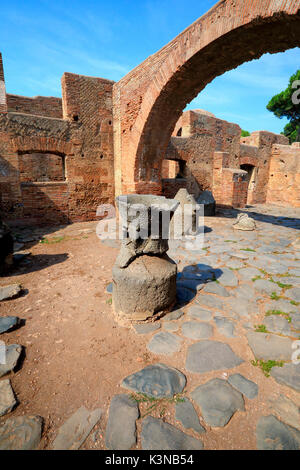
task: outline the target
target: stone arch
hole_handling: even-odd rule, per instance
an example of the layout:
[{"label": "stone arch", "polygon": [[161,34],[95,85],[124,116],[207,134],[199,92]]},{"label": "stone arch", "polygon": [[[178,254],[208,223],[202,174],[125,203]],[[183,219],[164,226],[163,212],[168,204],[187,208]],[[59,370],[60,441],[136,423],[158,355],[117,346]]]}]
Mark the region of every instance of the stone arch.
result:
[{"label": "stone arch", "polygon": [[250,60],[261,57],[265,53],[281,52],[300,45],[300,0],[262,0],[254,2],[250,0],[221,0],[214,7],[161,50],[149,58],[114,86],[114,128],[116,176],[116,192],[161,193],[160,173],[162,160],[173,130],[185,106],[216,77]]},{"label": "stone arch", "polygon": [[257,157],[249,156],[244,156],[240,158],[240,160],[239,164],[242,165],[250,165],[254,167],[258,167],[259,165],[259,161]]}]

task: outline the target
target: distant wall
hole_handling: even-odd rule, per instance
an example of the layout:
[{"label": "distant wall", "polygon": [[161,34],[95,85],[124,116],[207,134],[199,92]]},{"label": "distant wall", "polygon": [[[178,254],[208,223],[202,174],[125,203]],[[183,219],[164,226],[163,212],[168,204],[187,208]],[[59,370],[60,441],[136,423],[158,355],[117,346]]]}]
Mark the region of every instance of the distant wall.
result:
[{"label": "distant wall", "polygon": [[9,112],[16,112],[41,116],[57,118],[62,118],[62,102],[61,98],[36,96],[38,97],[25,97],[11,94],[7,94],[7,106]]},{"label": "distant wall", "polygon": [[276,204],[282,206],[287,206],[300,207],[300,143],[296,143],[291,146],[281,145],[273,145],[272,150],[272,156],[270,166],[269,182],[267,192],[267,203]]}]

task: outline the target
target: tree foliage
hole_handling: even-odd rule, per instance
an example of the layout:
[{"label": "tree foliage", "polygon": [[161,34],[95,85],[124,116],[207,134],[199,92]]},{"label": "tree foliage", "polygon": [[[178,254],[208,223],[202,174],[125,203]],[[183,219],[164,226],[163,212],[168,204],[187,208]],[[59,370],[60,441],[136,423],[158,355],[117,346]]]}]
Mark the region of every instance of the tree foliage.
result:
[{"label": "tree foliage", "polygon": [[272,98],[267,106],[267,109],[281,119],[285,117],[290,121],[285,127],[283,133],[285,136],[289,137],[291,143],[293,142],[300,141],[300,104],[298,103],[300,95],[299,90],[299,86],[295,86],[295,82],[298,81],[300,82],[300,69],[295,74],[291,76],[288,87],[283,91]]},{"label": "tree foliage", "polygon": [[242,130],[241,133],[241,137],[246,137],[250,136],[250,133],[248,131],[244,130]]}]

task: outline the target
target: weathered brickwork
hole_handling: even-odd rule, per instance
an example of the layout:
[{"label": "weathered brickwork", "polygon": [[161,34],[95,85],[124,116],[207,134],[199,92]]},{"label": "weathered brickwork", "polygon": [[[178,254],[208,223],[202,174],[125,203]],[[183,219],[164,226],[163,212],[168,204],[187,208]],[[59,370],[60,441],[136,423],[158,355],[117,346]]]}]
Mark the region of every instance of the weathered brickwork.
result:
[{"label": "weathered brickwork", "polygon": [[[279,144],[284,147],[290,147],[288,139],[284,136],[264,131],[253,132],[248,138],[241,138],[241,129],[238,125],[226,122],[203,110],[185,111],[176,125],[165,155],[165,162],[174,162],[179,169],[183,161],[184,170],[180,178],[164,179],[164,170],[162,174],[162,183],[163,193],[175,197],[176,189],[185,188],[196,197],[204,190],[209,190],[213,192],[217,204],[224,206],[243,207],[247,204],[266,203],[273,148],[274,145]],[[290,196],[290,205],[296,205],[295,199]]]},{"label": "weathered brickwork", "polygon": [[267,202],[283,206],[287,206],[300,207],[300,144],[298,143],[291,146],[273,145],[272,150],[272,156],[270,164],[270,175],[267,190]]},{"label": "weathered brickwork", "polygon": [[12,112],[16,112],[56,118],[62,118],[62,101],[60,98],[50,97],[44,97],[38,96],[33,98],[20,96],[17,95],[7,94],[7,103],[8,111]]},{"label": "weathered brickwork", "polygon": [[259,57],[266,52],[275,53],[300,45],[300,5],[299,0],[268,0],[264,1],[222,0],[161,50],[149,58],[114,85],[114,126],[116,167],[120,169],[115,175],[117,195],[123,192],[147,192],[150,188],[157,193],[161,192],[160,167],[174,127],[186,105],[217,76],[249,60]]},{"label": "weathered brickwork", "polygon": [[[8,95],[9,111],[0,113],[0,209],[6,219],[21,223],[49,224],[95,219],[98,206],[102,203],[114,203],[114,175],[112,109],[112,92],[113,82],[98,78],[92,78],[71,74],[65,74],[62,79],[62,87],[63,101],[55,98],[25,98]],[[74,115],[74,103],[76,103],[76,119]]]}]

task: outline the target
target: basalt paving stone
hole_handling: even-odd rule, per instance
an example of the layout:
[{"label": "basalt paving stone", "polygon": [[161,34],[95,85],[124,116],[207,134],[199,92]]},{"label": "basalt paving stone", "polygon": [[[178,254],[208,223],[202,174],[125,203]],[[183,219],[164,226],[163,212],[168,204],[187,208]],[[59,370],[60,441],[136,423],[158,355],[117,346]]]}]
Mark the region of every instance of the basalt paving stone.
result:
[{"label": "basalt paving stone", "polygon": [[300,431],[300,407],[297,405],[287,397],[282,394],[277,397],[271,397],[269,400],[272,409],[279,417],[285,423]]},{"label": "basalt paving stone", "polygon": [[13,344],[5,347],[5,364],[1,364],[1,361],[0,364],[0,377],[2,377],[8,373],[12,372],[15,368],[16,367],[20,357],[22,350],[22,346]]},{"label": "basalt paving stone", "polygon": [[149,416],[143,421],[141,434],[142,448],[144,450],[181,450],[179,451],[188,450],[188,451],[195,450],[203,450],[203,443],[199,440],[189,436],[173,426],[158,419]]},{"label": "basalt paving stone", "polygon": [[0,320],[0,334],[2,334],[11,330],[20,324],[20,320],[18,317],[12,316],[8,316],[6,317],[1,317]]},{"label": "basalt paving stone", "polygon": [[55,439],[53,443],[53,450],[78,450],[85,441],[92,430],[97,423],[100,419],[103,413],[103,410],[99,409],[89,412],[85,407],[81,407],[61,426]]},{"label": "basalt paving stone", "polygon": [[280,316],[274,315],[272,315],[264,319],[264,324],[269,332],[286,336],[295,336],[295,333],[291,331],[291,326],[287,318]]},{"label": "basalt paving stone", "polygon": [[238,285],[238,280],[234,272],[231,270],[227,268],[225,268],[221,271],[223,271],[222,275],[218,278],[219,283],[226,287],[237,287]]},{"label": "basalt paving stone", "polygon": [[22,289],[20,285],[18,284],[12,284],[14,285],[3,286],[5,287],[0,287],[0,301],[7,300],[11,299],[19,295]]},{"label": "basalt paving stone", "polygon": [[210,295],[205,295],[201,293],[197,296],[196,301],[199,305],[207,306],[205,307],[215,308],[219,310],[223,310],[224,308],[224,302],[220,299],[214,296]]},{"label": "basalt paving stone", "polygon": [[258,276],[261,276],[261,272],[258,269],[254,268],[243,268],[238,271],[238,275],[244,280],[246,281],[250,281],[254,278]]},{"label": "basalt paving stone", "polygon": [[174,353],[179,351],[181,347],[182,341],[179,337],[171,333],[166,332],[162,331],[164,332],[157,333],[151,340],[147,346],[148,350],[153,353],[159,355],[170,355]]},{"label": "basalt paving stone", "polygon": [[199,305],[195,304],[196,305],[192,305],[187,311],[187,315],[193,318],[198,319],[202,321],[211,321],[212,319],[212,313],[209,311],[201,308]]},{"label": "basalt paving stone", "polygon": [[200,373],[211,372],[209,371],[232,369],[243,363],[245,361],[237,356],[227,344],[215,341],[204,340],[191,345],[188,349],[186,363],[186,368],[189,372]]},{"label": "basalt paving stone", "polygon": [[245,412],[245,406],[242,394],[236,390],[226,381],[217,378],[211,380],[205,384],[198,387],[190,395],[200,408],[204,419],[207,424],[213,427],[222,427],[226,426],[236,411],[240,410]]},{"label": "basalt paving stone", "polygon": [[105,444],[108,450],[130,450],[136,443],[136,421],[139,417],[139,411],[137,403],[128,396],[129,395],[121,394],[113,397],[109,410],[109,415],[106,430]]},{"label": "basalt paving stone", "polygon": [[179,330],[179,326],[178,322],[164,322],[163,327],[163,328],[169,332],[177,332]]},{"label": "basalt paving stone", "polygon": [[41,440],[43,420],[40,416],[21,416],[14,418],[6,419],[0,426],[0,450],[35,450],[38,446]]},{"label": "basalt paving stone", "polygon": [[238,297],[236,298],[230,298],[227,302],[227,308],[232,310],[230,311],[238,317],[240,317],[249,318],[258,314],[259,310],[257,306],[253,303],[248,301],[248,300]]},{"label": "basalt paving stone", "polygon": [[221,334],[229,338],[232,338],[236,336],[234,333],[235,332],[235,328],[234,323],[226,318],[219,316],[215,316],[214,319],[217,328],[220,334]]},{"label": "basalt paving stone", "polygon": [[252,399],[256,398],[258,394],[258,385],[253,382],[247,379],[243,376],[240,374],[234,374],[229,377],[228,380],[231,386],[238,390],[241,393],[247,397],[247,398]]},{"label": "basalt paving stone", "polygon": [[279,286],[272,282],[264,279],[259,279],[254,282],[254,288],[258,291],[266,295],[271,296],[273,292],[277,294],[277,295],[281,295],[282,291],[282,290]]},{"label": "basalt paving stone", "polygon": [[15,406],[16,406],[17,402],[15,398],[13,390],[11,386],[10,380],[4,380],[0,381],[0,417],[1,417],[11,412]]},{"label": "basalt paving stone", "polygon": [[256,359],[267,361],[271,360],[278,361],[290,361],[293,349],[292,348],[292,341],[288,338],[283,337],[272,334],[255,332],[248,332],[246,336],[248,340],[249,345]]},{"label": "basalt paving stone", "polygon": [[187,322],[182,325],[182,333],[185,337],[196,340],[203,339],[208,339],[212,337],[213,335],[213,328],[210,324],[201,322],[194,322],[190,321],[192,322]]},{"label": "basalt paving stone", "polygon": [[244,284],[242,285],[241,285],[235,289],[234,288],[233,294],[237,297],[241,298],[248,301],[253,301],[255,298],[256,302],[259,298],[258,294],[257,296],[257,291],[251,286],[253,285]]},{"label": "basalt paving stone", "polygon": [[140,335],[146,335],[158,330],[161,328],[161,324],[159,323],[150,323],[148,324],[139,324],[133,325],[133,327],[136,333]]},{"label": "basalt paving stone", "polygon": [[131,375],[124,379],[121,386],[132,391],[156,398],[170,397],[183,392],[186,384],[186,378],[184,374],[174,368],[158,363],[159,364],[151,365]]},{"label": "basalt paving stone", "polygon": [[290,314],[291,320],[291,324],[294,329],[298,331],[300,331],[300,313],[295,313],[297,314]]},{"label": "basalt paving stone", "polygon": [[274,416],[270,415],[271,416],[262,417],[258,422],[256,432],[257,442],[257,446],[258,450],[300,450],[300,432],[290,426],[285,424],[280,421]]},{"label": "basalt paving stone", "polygon": [[205,286],[203,291],[207,293],[214,294],[215,294],[222,297],[230,297],[230,293],[222,286],[216,282],[210,282]]},{"label": "basalt paving stone", "polygon": [[285,292],[285,296],[289,298],[291,300],[297,303],[300,303],[300,288],[296,288],[298,287],[290,289]]},{"label": "basalt paving stone", "polygon": [[300,390],[300,364],[289,363],[284,365],[283,367],[273,367],[271,371],[271,376],[280,384],[286,385],[286,386],[291,388],[299,392]]},{"label": "basalt paving stone", "polygon": [[200,434],[206,432],[202,425],[200,423],[199,418],[192,403],[185,397],[182,402],[178,402],[175,407],[175,419],[181,423],[185,429],[191,429]]},{"label": "basalt paving stone", "polygon": [[174,321],[179,319],[184,315],[184,311],[180,309],[176,310],[175,310],[169,313],[162,318],[162,320],[169,322],[170,321]]},{"label": "basalt paving stone", "polygon": [[246,265],[240,261],[232,259],[233,260],[229,260],[226,264],[226,267],[229,268],[236,270],[238,269],[238,270],[244,267]]},{"label": "basalt paving stone", "polygon": [[280,300],[270,302],[265,305],[265,310],[266,312],[271,311],[281,311],[285,313],[297,313],[298,310],[300,313],[300,307],[298,306],[292,305],[290,301],[282,299],[278,299]]}]

